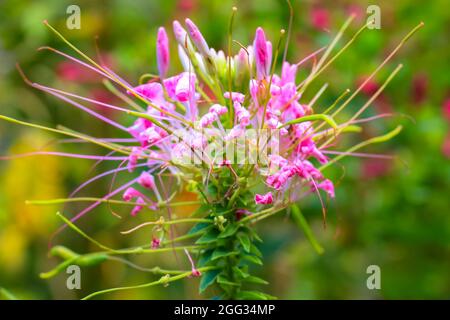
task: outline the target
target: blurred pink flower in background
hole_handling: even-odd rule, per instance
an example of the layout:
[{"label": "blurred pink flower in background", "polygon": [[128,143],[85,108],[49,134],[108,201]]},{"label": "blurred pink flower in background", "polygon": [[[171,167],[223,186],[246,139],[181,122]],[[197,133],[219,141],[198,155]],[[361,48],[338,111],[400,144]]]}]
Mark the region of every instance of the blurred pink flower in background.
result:
[{"label": "blurred pink flower in background", "polygon": [[450,98],[448,98],[444,101],[443,106],[443,112],[444,116],[447,120],[448,121],[450,122]]},{"label": "blurred pink flower in background", "polygon": [[179,0],[177,4],[177,8],[181,11],[183,12],[190,11],[196,8],[197,6],[197,1],[195,0]]},{"label": "blurred pink flower in background", "polygon": [[446,136],[444,140],[444,142],[442,146],[442,152],[446,158],[450,159],[450,131]]},{"label": "blurred pink flower in background", "polygon": [[[361,92],[366,95],[370,96],[374,94],[379,88],[380,87],[378,83],[375,80],[371,79],[362,87]],[[356,82],[356,86],[358,87],[362,85],[367,79],[367,78],[368,77],[364,76],[359,78],[358,79]]]},{"label": "blurred pink flower in background", "polygon": [[366,17],[366,13],[364,8],[361,6],[357,4],[351,4],[347,7],[346,12],[349,15],[353,15],[355,16],[355,20],[357,23],[361,23],[364,19]]},{"label": "blurred pink flower in background", "polygon": [[325,8],[319,7],[313,7],[310,12],[310,17],[312,26],[317,29],[320,30],[326,30],[329,28],[330,24],[330,19],[329,12]]},{"label": "blurred pink flower in background", "polygon": [[[93,73],[88,69],[78,63],[77,61],[67,60],[68,61],[63,61],[57,64],[56,69],[57,76],[61,79],[67,81],[82,83],[98,83],[102,78],[99,74]],[[101,59],[103,64],[111,68],[113,67],[112,58],[108,55],[102,55]]]},{"label": "blurred pink flower in background", "polygon": [[426,98],[427,97],[428,87],[428,79],[427,75],[423,73],[420,73],[415,75],[412,81],[411,94],[411,96],[413,103],[418,104],[422,104]]},{"label": "blurred pink flower in background", "polygon": [[369,180],[369,179],[373,179],[379,177],[386,176],[390,171],[393,162],[377,159],[364,159],[362,162],[362,171],[361,173],[363,178]]}]

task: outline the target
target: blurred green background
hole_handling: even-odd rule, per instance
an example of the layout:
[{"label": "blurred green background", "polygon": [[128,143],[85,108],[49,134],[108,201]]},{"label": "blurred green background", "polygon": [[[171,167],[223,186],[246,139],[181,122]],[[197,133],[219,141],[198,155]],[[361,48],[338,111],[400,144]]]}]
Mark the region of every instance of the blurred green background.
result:
[{"label": "blurred green background", "polygon": [[[356,19],[343,39],[348,39],[367,19],[366,8],[370,3],[381,7],[381,30],[366,31],[319,80],[317,86],[328,81],[329,88],[316,106],[323,111],[345,88],[353,88],[373,70],[408,31],[422,21],[426,24],[376,78],[372,86],[382,82],[398,63],[404,63],[403,69],[369,111],[371,115],[386,112],[403,113],[412,117],[414,122],[400,116],[376,121],[366,126],[363,136],[367,138],[387,131],[399,123],[404,125],[404,132],[388,143],[367,148],[369,152],[398,155],[398,162],[349,157],[327,174],[338,180],[336,199],[328,204],[327,229],[323,228],[319,201],[312,196],[300,205],[326,252],[321,256],[316,254],[301,232],[282,214],[257,227],[264,241],[261,247],[267,264],[254,270],[270,282],[265,291],[283,299],[449,299],[450,295],[450,51],[449,43],[450,13],[447,0],[423,1],[365,1],[359,0],[307,1],[291,0],[295,13],[288,60],[294,62],[328,43],[349,14],[356,13]],[[82,50],[95,58],[95,36],[102,56],[116,72],[134,84],[142,73],[156,73],[155,52],[156,29],[166,25],[172,40],[171,20],[189,17],[197,23],[212,47],[225,49],[227,25],[232,5],[238,6],[234,37],[242,43],[251,43],[256,26],[262,26],[274,43],[280,28],[287,28],[289,11],[285,0],[230,1],[186,0],[161,1],[151,0],[71,1],[51,0],[41,1],[7,0],[0,2],[0,114],[53,127],[59,124],[99,137],[117,136],[114,130],[59,100],[28,87],[20,77],[14,66],[17,61],[33,81],[109,102],[118,102],[103,87],[99,78],[49,51],[35,51],[42,46],[50,46],[71,54],[71,50],[41,23],[46,19]],[[66,197],[74,188],[89,177],[111,168],[107,163],[92,169],[93,161],[43,156],[0,161],[0,284],[21,299],[76,299],[98,289],[149,282],[158,276],[128,268],[113,261],[91,268],[82,268],[82,290],[67,290],[65,272],[50,280],[41,280],[38,274],[55,266],[58,261],[48,256],[48,240],[61,223],[54,214],[63,206],[33,206],[25,204],[25,200]],[[94,146],[59,144],[56,135],[0,122],[0,155],[7,155],[42,149],[57,151],[95,153],[100,151]],[[122,208],[99,206],[78,224],[93,237],[115,248],[151,242],[149,234],[144,231],[124,237],[118,232],[136,224],[130,217],[119,222],[109,211]],[[102,298],[153,299],[200,298],[197,293],[197,279],[188,279],[170,286],[120,292]],[[184,255],[161,254],[149,257],[137,256],[132,261],[144,266],[187,266]],[[83,253],[97,249],[70,230],[65,230],[52,241]],[[66,9],[71,3],[81,7],[81,30],[66,29]],[[369,290],[366,285],[368,265],[378,265],[381,269],[381,290]],[[108,192],[110,180],[102,180],[80,193],[84,195],[100,196]],[[354,110],[367,101],[370,87],[352,103],[349,110]],[[75,213],[84,205],[70,204],[63,210],[66,217]],[[181,70],[172,44],[172,73]],[[180,208],[176,214],[187,215],[195,208]],[[117,118],[117,114],[96,108],[101,112]],[[122,119],[122,123],[130,124],[131,119]]]}]

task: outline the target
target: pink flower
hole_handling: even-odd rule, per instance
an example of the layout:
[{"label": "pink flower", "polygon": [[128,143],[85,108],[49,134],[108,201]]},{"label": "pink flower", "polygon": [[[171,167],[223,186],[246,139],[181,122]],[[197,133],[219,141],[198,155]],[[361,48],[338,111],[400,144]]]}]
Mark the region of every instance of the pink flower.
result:
[{"label": "pink flower", "polygon": [[442,152],[445,157],[449,159],[450,159],[450,132],[445,138],[445,139],[442,145]]},{"label": "pink flower", "polygon": [[155,188],[155,184],[154,177],[150,174],[148,172],[144,171],[144,173],[143,171],[138,179],[138,183],[145,188],[150,189],[151,189]]},{"label": "pink flower", "polygon": [[326,9],[318,7],[316,7],[311,10],[311,22],[314,28],[321,30],[328,29],[330,24],[329,13]]},{"label": "pink flower", "polygon": [[128,159],[128,163],[127,168],[128,166],[128,171],[130,172],[134,171],[136,165],[142,153],[142,148],[138,147],[133,147]]},{"label": "pink flower", "polygon": [[203,129],[204,128],[210,125],[217,119],[217,114],[215,113],[209,112],[202,116],[202,117],[200,120],[200,125]]},{"label": "pink flower", "polygon": [[235,62],[235,66],[236,74],[239,76],[243,76],[248,69],[249,59],[247,52],[242,48],[238,51],[240,52],[235,56],[234,60]]},{"label": "pink flower", "polygon": [[134,198],[142,196],[141,195],[141,193],[135,189],[131,187],[127,188],[122,197],[123,197],[123,200],[128,202]]},{"label": "pink flower", "polygon": [[384,176],[388,174],[391,168],[391,166],[390,162],[386,161],[381,161],[378,159],[364,159],[364,161],[362,161],[362,177],[366,179],[370,179],[375,178],[382,176]]},{"label": "pink flower", "polygon": [[[366,84],[362,87],[361,92],[368,96],[370,96],[374,94],[379,88],[380,87],[378,83],[375,80],[371,79],[369,80],[368,80]],[[359,86],[363,84],[367,79],[366,77],[362,77],[356,82],[357,86]]]},{"label": "pink flower", "polygon": [[264,195],[256,194],[255,197],[255,202],[258,204],[271,204],[273,201],[273,197],[271,192],[268,192],[268,193]]},{"label": "pink flower", "polygon": [[[153,83],[148,83],[140,85],[134,88],[134,91],[151,101],[159,101],[164,99],[163,92],[163,90],[161,84],[156,82],[151,82]],[[127,93],[131,94],[131,91]]]},{"label": "pink flower", "polygon": [[203,56],[207,57],[210,55],[210,51],[207,43],[197,26],[189,19],[186,19],[185,22],[190,36],[196,47]]},{"label": "pink flower", "polygon": [[169,44],[167,34],[164,28],[160,27],[158,31],[157,42],[156,48],[157,62],[160,78],[165,78],[167,74],[169,66]]},{"label": "pink flower", "polygon": [[282,68],[281,80],[281,84],[293,83],[295,84],[297,68],[298,68],[296,64],[291,65],[287,62],[284,62]]},{"label": "pink flower", "polygon": [[192,73],[190,77],[188,73],[183,73],[181,77],[179,78],[177,83],[175,87],[175,94],[178,100],[182,102],[187,102],[191,98],[189,97],[194,96],[195,86],[195,81],[196,81],[195,77]]},{"label": "pink flower", "polygon": [[250,121],[250,115],[248,111],[243,107],[241,105],[239,102],[234,102],[234,107],[237,120],[240,125],[245,127],[245,126],[249,125]]},{"label": "pink flower", "polygon": [[323,154],[316,146],[312,138],[307,138],[302,141],[298,144],[297,150],[304,154],[302,155],[315,157],[321,164],[324,164],[328,162],[328,159]]},{"label": "pink flower", "polygon": [[143,209],[143,205],[145,204],[145,202],[142,197],[138,197],[136,201],[139,204],[135,206],[134,206],[131,212],[132,217],[133,216],[135,216]]},{"label": "pink flower", "polygon": [[202,274],[198,269],[194,268],[192,268],[192,271],[191,276],[194,277],[200,277]]},{"label": "pink flower", "polygon": [[279,155],[272,154],[270,155],[269,156],[270,166],[272,167],[274,166],[279,167],[283,167],[287,165],[288,165],[288,160]]},{"label": "pink flower", "polygon": [[297,173],[297,169],[296,167],[291,165],[286,165],[288,166],[283,167],[276,173],[267,177],[266,182],[267,184],[277,190],[279,190]]},{"label": "pink flower", "polygon": [[251,215],[253,213],[251,212],[246,209],[237,209],[235,213],[237,221],[238,220],[239,220],[243,218],[245,216]]},{"label": "pink flower", "polygon": [[296,160],[294,163],[296,170],[297,175],[305,179],[311,179],[319,180],[323,179],[323,176],[321,172],[317,169],[314,166],[310,161],[306,160]]},{"label": "pink flower", "polygon": [[231,165],[231,161],[229,160],[224,160],[218,165],[221,167],[225,167],[223,166],[230,167]]},{"label": "pink flower", "polygon": [[228,109],[224,106],[217,104],[215,104],[210,107],[209,112],[214,113],[219,116],[220,116],[228,112]]},{"label": "pink flower", "polygon": [[155,237],[152,238],[151,247],[152,249],[156,249],[160,247],[161,241],[161,240]]},{"label": "pink flower", "polygon": [[325,181],[320,182],[317,186],[317,188],[324,190],[331,198],[334,198],[335,196],[334,186],[332,182],[328,179],[323,180]]},{"label": "pink flower", "polygon": [[420,104],[423,103],[426,98],[428,90],[428,77],[424,74],[422,73],[415,76],[414,76],[412,84],[412,91],[411,93],[413,102],[416,104]]},{"label": "pink flower", "polygon": [[450,98],[449,98],[444,102],[443,106],[443,110],[444,116],[447,120],[448,121],[450,122]]},{"label": "pink flower", "polygon": [[365,19],[366,15],[365,9],[360,5],[354,4],[348,6],[347,10],[346,10],[348,15],[354,15],[355,17],[355,21],[359,23]]},{"label": "pink flower", "polygon": [[222,115],[228,112],[227,108],[223,106],[218,104],[215,104],[210,107],[209,112],[204,115],[200,120],[200,125],[203,129],[204,128],[210,125],[215,121]]},{"label": "pink flower", "polygon": [[227,141],[235,139],[241,136],[245,133],[245,129],[240,125],[239,124],[237,125],[231,129],[227,136],[225,136],[224,140]]},{"label": "pink flower", "polygon": [[174,20],[173,23],[173,29],[175,37],[178,43],[184,48],[186,48],[186,45],[189,41],[186,30],[185,30],[177,20]]},{"label": "pink flower", "polygon": [[140,134],[140,138],[145,141],[149,144],[154,144],[156,143],[164,137],[164,135],[160,133],[164,132],[162,131],[161,131],[159,127],[152,126],[148,128]]},{"label": "pink flower", "polygon": [[[237,92],[231,92],[231,99],[233,102],[237,102],[241,104],[244,102],[245,96],[244,94]],[[225,92],[224,94],[224,98],[226,99],[230,99],[230,92]]]},{"label": "pink flower", "polygon": [[268,69],[270,69],[271,59],[271,54],[269,52],[266,39],[265,34],[262,28],[258,27],[256,31],[254,42],[254,56],[256,68],[257,76],[258,80],[264,79],[269,73]]}]

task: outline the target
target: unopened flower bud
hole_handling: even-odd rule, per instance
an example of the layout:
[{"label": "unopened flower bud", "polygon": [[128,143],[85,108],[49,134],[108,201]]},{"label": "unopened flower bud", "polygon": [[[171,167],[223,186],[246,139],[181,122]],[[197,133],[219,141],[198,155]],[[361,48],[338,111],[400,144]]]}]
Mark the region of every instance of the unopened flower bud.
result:
[{"label": "unopened flower bud", "polygon": [[208,45],[206,41],[198,28],[190,19],[186,19],[185,21],[190,37],[192,40],[195,46],[201,54],[205,57],[209,57],[210,55],[210,50]]},{"label": "unopened flower bud", "polygon": [[167,75],[168,70],[169,66],[169,44],[167,34],[164,28],[160,27],[158,31],[157,42],[156,47],[157,61],[160,78],[165,78]]}]

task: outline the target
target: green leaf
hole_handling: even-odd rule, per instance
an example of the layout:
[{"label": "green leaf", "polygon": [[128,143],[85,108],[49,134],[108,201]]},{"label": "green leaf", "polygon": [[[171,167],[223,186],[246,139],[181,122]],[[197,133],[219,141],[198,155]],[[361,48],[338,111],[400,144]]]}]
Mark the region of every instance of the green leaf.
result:
[{"label": "green leaf", "polygon": [[248,261],[254,263],[254,264],[263,265],[263,263],[261,259],[255,256],[251,255],[245,255],[244,254],[243,259]]},{"label": "green leaf", "polygon": [[265,300],[276,299],[276,298],[267,294],[261,293],[263,292],[253,291],[240,291],[237,296],[238,299],[243,300]]},{"label": "green leaf", "polygon": [[199,292],[200,294],[206,290],[206,288],[213,284],[217,277],[220,272],[219,270],[212,270],[205,272],[202,276],[201,281],[200,279]]},{"label": "green leaf", "polygon": [[221,247],[217,248],[213,252],[211,260],[215,260],[226,257],[232,255],[238,254],[240,252],[226,250],[225,248]]},{"label": "green leaf", "polygon": [[198,244],[205,244],[210,243],[216,241],[219,235],[219,231],[215,228],[212,228],[200,237],[195,243]]},{"label": "green leaf", "polygon": [[217,188],[211,183],[210,183],[207,188],[207,192],[208,196],[215,198],[217,195]]},{"label": "green leaf", "polygon": [[233,268],[232,266],[233,273],[238,277],[242,279],[249,277],[249,274],[248,273],[244,271],[240,268],[236,266],[234,266]]},{"label": "green leaf", "polygon": [[217,283],[218,283],[231,286],[239,286],[239,284],[231,281],[227,279],[227,277],[225,275],[221,274],[217,277]]},{"label": "green leaf", "polygon": [[258,249],[256,245],[252,244],[251,243],[250,252],[251,253],[256,256],[260,258],[262,258],[262,254],[260,250]]},{"label": "green leaf", "polygon": [[258,234],[251,228],[247,228],[245,229],[249,231],[252,238],[261,243],[264,241],[258,236]]},{"label": "green leaf", "polygon": [[215,251],[212,249],[208,249],[210,250],[206,250],[201,254],[199,259],[197,263],[198,267],[203,267],[207,265],[211,260],[212,254]]},{"label": "green leaf", "polygon": [[241,233],[237,235],[237,237],[240,243],[246,252],[250,253],[251,243],[249,238],[247,234]]},{"label": "green leaf", "polygon": [[229,223],[224,230],[225,231],[222,231],[219,237],[220,238],[224,238],[232,236],[237,231],[240,226],[237,224],[233,223]]},{"label": "green leaf", "polygon": [[266,285],[270,283],[261,278],[255,276],[251,276],[251,275],[247,277],[242,281],[246,282],[260,284],[262,284]]},{"label": "green leaf", "polygon": [[211,211],[210,206],[206,204],[203,204],[190,216],[195,217],[204,216]]},{"label": "green leaf", "polygon": [[206,228],[214,226],[210,223],[202,222],[196,224],[189,230],[187,234],[190,235],[190,234],[194,234],[201,231],[206,231]]}]

